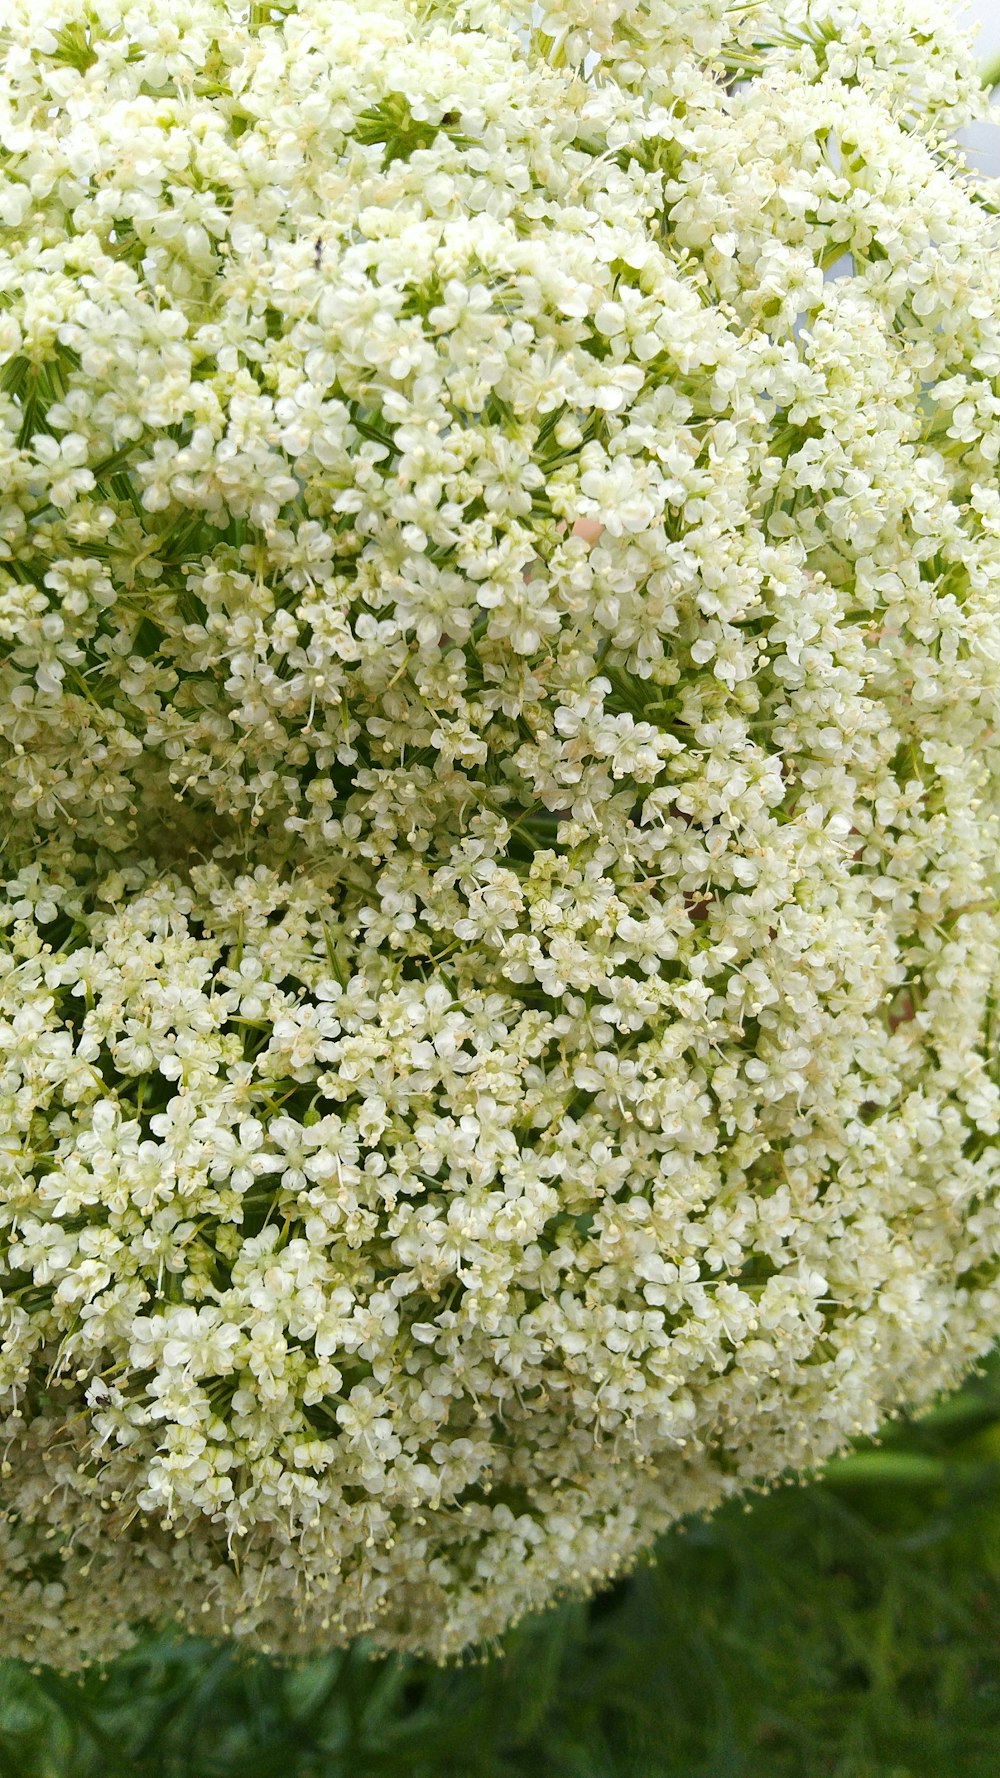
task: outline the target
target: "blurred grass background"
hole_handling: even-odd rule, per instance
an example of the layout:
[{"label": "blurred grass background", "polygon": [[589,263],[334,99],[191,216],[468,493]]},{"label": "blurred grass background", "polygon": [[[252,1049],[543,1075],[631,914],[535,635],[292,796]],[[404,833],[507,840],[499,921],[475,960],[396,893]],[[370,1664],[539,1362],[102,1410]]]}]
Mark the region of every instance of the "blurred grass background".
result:
[{"label": "blurred grass background", "polygon": [[492,1660],[442,1670],[415,1660],[373,1660],[362,1645],[283,1670],[206,1642],[151,1639],[106,1671],[75,1679],[0,1661],[0,1778],[980,1778],[1000,1778],[1000,1356],[919,1422],[895,1424],[879,1442],[835,1463],[819,1483],[785,1489],[669,1535],[653,1563],[587,1604],[563,1605],[520,1626]]}]

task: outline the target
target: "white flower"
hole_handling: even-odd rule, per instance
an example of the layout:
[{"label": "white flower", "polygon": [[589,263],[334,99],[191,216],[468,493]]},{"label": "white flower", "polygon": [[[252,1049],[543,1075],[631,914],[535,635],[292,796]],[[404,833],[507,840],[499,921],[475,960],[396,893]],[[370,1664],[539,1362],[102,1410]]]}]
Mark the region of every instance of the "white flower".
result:
[{"label": "white flower", "polygon": [[624,1564],[667,1523],[789,1469],[807,1470],[904,1401],[927,1401],[992,1342],[1000,1309],[1000,646],[1000,260],[995,205],[949,153],[946,132],[981,106],[970,44],[924,0],[544,0],[315,0],[263,24],[233,0],[8,0],[0,29],[0,477],[0,784],[7,813],[0,919],[0,1404],[6,1459],[0,1527],[6,1650],[65,1665],[110,1656],[155,1615],[293,1653],[365,1632],[382,1644],[448,1654]]}]

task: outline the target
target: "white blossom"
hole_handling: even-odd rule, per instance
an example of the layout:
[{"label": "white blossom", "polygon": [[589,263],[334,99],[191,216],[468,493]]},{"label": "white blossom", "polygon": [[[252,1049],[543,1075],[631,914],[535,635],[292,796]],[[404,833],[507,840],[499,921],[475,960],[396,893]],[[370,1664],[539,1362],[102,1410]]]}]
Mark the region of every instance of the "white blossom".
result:
[{"label": "white blossom", "polygon": [[928,1401],[992,1343],[1000,1314],[1000,496],[1000,273],[996,194],[962,167],[947,134],[980,107],[972,45],[925,0],[598,0],[324,0],[253,8],[210,0],[6,0],[0,34],[0,789],[6,814],[0,932],[0,1551],[6,1650],[66,1666],[112,1654],[155,1618],[293,1653],[353,1636],[446,1655],[623,1566],[671,1520],[824,1459],[901,1404]]}]

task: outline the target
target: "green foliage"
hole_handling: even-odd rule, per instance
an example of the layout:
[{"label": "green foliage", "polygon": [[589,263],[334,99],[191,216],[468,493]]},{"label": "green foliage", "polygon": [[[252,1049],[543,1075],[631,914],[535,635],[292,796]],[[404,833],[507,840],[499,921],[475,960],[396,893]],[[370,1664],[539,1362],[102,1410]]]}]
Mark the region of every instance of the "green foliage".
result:
[{"label": "green foliage", "polygon": [[520,1625],[494,1658],[447,1669],[405,1659],[373,1660],[362,1645],[283,1670],[206,1642],[151,1639],[108,1671],[79,1680],[0,1663],[0,1778],[537,1778],[996,1778],[1000,1725],[1000,1360],[984,1373],[922,1420],[890,1429],[881,1441],[831,1465],[822,1482],[724,1511],[665,1540],[657,1562],[588,1604],[569,1603]]}]

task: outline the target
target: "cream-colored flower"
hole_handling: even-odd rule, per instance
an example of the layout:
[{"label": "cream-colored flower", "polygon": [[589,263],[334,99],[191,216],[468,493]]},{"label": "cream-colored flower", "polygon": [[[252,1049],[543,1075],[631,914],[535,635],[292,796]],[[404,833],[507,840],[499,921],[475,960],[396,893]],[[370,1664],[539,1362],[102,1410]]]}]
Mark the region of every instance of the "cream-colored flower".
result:
[{"label": "cream-colored flower", "polygon": [[381,0],[250,7],[199,0],[7,0],[0,33],[0,788],[7,813],[0,925],[0,1553],[6,1650],[65,1665],[113,1654],[152,1616],[294,1652],[364,1631],[383,1645],[452,1653],[566,1589],[593,1587],[678,1516],[821,1460],[894,1407],[946,1387],[994,1338],[1000,1306],[1000,643],[1000,277],[995,203],[966,177],[944,134],[979,105],[971,46],[922,0],[806,0],[778,7],[707,0]]}]

